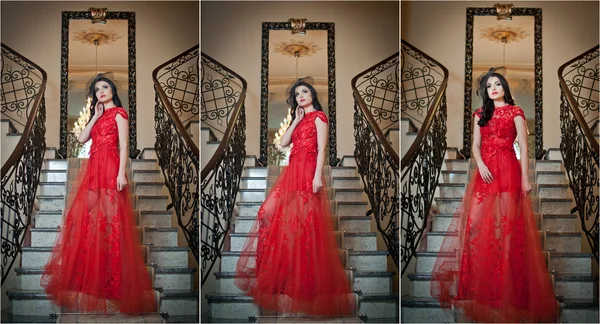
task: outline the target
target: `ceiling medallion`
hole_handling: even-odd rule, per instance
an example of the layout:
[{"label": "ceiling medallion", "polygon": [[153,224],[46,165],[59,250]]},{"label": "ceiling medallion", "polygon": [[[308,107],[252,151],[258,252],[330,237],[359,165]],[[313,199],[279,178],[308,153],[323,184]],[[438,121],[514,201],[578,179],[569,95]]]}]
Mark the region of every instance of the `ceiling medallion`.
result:
[{"label": "ceiling medallion", "polygon": [[295,41],[291,42],[282,42],[275,45],[275,52],[288,56],[295,57],[301,57],[310,56],[314,54],[321,49],[317,44],[311,41],[310,42],[304,41]]},{"label": "ceiling medallion", "polygon": [[506,43],[517,42],[521,40],[530,35],[521,27],[515,27],[501,26],[499,25],[495,27],[490,27],[481,31],[481,37],[488,40],[500,43]]},{"label": "ceiling medallion", "polygon": [[91,28],[86,31],[79,31],[74,34],[74,40],[79,41],[85,44],[96,45],[109,44],[121,38],[117,33],[111,30],[100,30]]}]

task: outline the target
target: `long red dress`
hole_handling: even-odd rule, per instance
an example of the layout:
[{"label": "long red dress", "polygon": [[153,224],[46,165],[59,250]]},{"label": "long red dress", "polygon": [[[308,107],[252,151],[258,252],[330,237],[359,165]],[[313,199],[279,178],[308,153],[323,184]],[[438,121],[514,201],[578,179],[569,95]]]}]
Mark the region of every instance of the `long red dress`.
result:
[{"label": "long red dress", "polygon": [[348,280],[342,267],[337,251],[329,202],[325,186],[316,193],[312,192],[312,184],[317,162],[317,132],[315,123],[316,117],[327,123],[326,115],[321,110],[307,113],[292,134],[293,145],[289,159],[289,165],[283,168],[272,190],[259,210],[257,218],[244,245],[242,253],[236,267],[235,285],[252,297],[257,305],[264,309],[275,310],[281,313],[303,313],[307,315],[334,316],[352,315],[354,308],[354,301]]},{"label": "long red dress", "polygon": [[136,314],[156,311],[156,302],[149,273],[145,266],[134,214],[130,199],[129,187],[125,187],[122,191],[118,191],[116,181],[119,169],[118,130],[116,122],[117,113],[127,120],[127,112],[121,107],[106,109],[91,130],[92,142],[89,159],[81,160],[80,170],[68,200],[61,229],[50,258],[45,267],[41,282],[51,300],[68,311],[85,312]]},{"label": "long red dress", "polygon": [[[495,179],[489,184],[484,182],[478,171],[467,186],[464,198],[447,232],[459,231],[453,235],[447,235],[442,244],[441,252],[447,254],[438,256],[432,274],[431,295],[439,299],[442,307],[454,306],[463,309],[466,318],[478,322],[555,322],[558,305],[545,262],[531,201],[521,190],[521,166],[512,147],[517,134],[514,118],[519,115],[525,118],[522,109],[516,106],[508,105],[496,108],[487,126],[481,127],[481,157]],[[482,117],[482,107],[473,114]],[[457,257],[454,261],[448,254]]]}]

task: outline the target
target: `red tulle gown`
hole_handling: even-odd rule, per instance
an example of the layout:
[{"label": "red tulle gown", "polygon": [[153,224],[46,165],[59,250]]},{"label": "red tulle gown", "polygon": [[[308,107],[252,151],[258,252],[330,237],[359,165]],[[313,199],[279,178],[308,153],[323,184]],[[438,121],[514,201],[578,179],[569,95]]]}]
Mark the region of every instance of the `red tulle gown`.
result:
[{"label": "red tulle gown", "polygon": [[80,170],[68,199],[60,232],[49,260],[45,267],[41,282],[51,300],[65,310],[79,312],[138,314],[156,311],[156,304],[150,276],[145,266],[134,214],[130,199],[130,191],[128,186],[118,192],[116,181],[119,168],[118,131],[116,121],[117,113],[127,120],[127,114],[122,107],[107,108],[91,130],[92,142],[89,159],[81,160]]},{"label": "red tulle gown", "polygon": [[[465,319],[477,322],[553,322],[557,320],[557,303],[543,254],[531,200],[521,192],[521,168],[512,145],[517,135],[514,119],[517,115],[524,117],[522,109],[516,106],[508,105],[495,109],[493,116],[485,127],[481,127],[481,158],[495,179],[489,184],[484,182],[478,171],[467,187],[464,198],[448,230],[457,235],[448,235],[443,242],[440,255],[434,266],[430,294],[438,299],[443,307],[454,306],[464,311]],[[480,107],[473,115],[483,116]]]},{"label": "red tulle gown", "polygon": [[[354,307],[354,302],[348,279],[344,272],[338,254],[329,202],[325,186],[315,194],[312,190],[312,181],[315,173],[317,160],[317,134],[315,122],[317,117],[327,123],[326,115],[321,110],[307,113],[291,135],[293,145],[289,159],[289,165],[283,168],[272,190],[259,210],[257,218],[244,245],[242,254],[236,266],[235,285],[252,297],[260,308],[286,313],[326,316],[352,315]],[[322,177],[323,185],[326,180]]]}]

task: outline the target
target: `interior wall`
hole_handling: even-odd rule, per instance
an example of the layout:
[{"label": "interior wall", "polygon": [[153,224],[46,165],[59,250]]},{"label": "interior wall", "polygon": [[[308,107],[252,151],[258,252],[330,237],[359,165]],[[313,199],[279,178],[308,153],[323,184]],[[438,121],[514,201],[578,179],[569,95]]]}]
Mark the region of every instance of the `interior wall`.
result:
[{"label": "interior wall", "polygon": [[137,104],[136,108],[137,126],[137,147],[141,149],[154,146],[155,139],[154,120],[154,91],[151,74],[153,69],[199,43],[199,1],[140,1],[118,2],[95,1],[63,2],[42,1],[38,2],[1,1],[1,32],[2,42],[40,66],[48,73],[47,87],[45,96],[47,113],[46,126],[47,130],[46,139],[48,147],[59,147],[60,92],[61,42],[61,11],[86,11],[91,7],[106,7],[110,11],[131,11],[136,13],[136,56]]},{"label": "interior wall", "polygon": [[337,150],[339,159],[345,155],[354,155],[354,137],[353,122],[354,105],[350,82],[353,77],[393,54],[399,51],[399,2],[259,2],[201,1],[201,45],[202,51],[245,78],[248,85],[246,100],[247,136],[246,146],[247,154],[260,156],[260,102],[262,22],[287,22],[289,18],[305,18],[310,22],[335,22],[336,84],[336,102]]},{"label": "interior wall", "polygon": [[[449,80],[446,93],[448,113],[448,146],[463,148],[463,139],[464,86],[466,23],[466,7],[492,7],[494,2],[450,2],[428,1],[401,1],[401,38],[443,64],[449,70]],[[543,143],[544,149],[559,147],[560,143],[560,124],[559,120],[560,110],[560,94],[557,71],[561,65],[599,44],[599,1],[572,1],[550,2],[512,1],[515,7],[542,8],[542,40],[543,112]]]}]

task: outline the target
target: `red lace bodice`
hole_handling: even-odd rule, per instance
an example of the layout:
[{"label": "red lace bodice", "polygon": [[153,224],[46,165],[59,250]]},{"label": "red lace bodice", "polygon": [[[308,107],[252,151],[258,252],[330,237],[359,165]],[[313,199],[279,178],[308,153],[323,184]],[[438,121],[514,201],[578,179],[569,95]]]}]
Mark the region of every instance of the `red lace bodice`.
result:
[{"label": "red lace bodice", "polygon": [[120,107],[113,107],[115,108],[106,109],[103,114],[98,120],[90,132],[92,143],[90,151],[90,156],[100,150],[105,150],[117,153],[118,135],[118,129],[116,121],[116,115],[118,114],[127,120],[128,118],[127,114],[124,108]]},{"label": "red lace bodice", "polygon": [[[486,126],[480,127],[481,137],[481,153],[483,161],[487,164],[490,159],[500,151],[507,152],[514,155],[514,151],[513,144],[517,135],[517,131],[514,122],[514,118],[517,116],[521,116],[525,118],[523,110],[517,106],[508,105],[501,107],[496,107],[493,115]],[[472,115],[482,117],[483,109],[479,107]]]},{"label": "red lace bodice", "polygon": [[301,152],[308,154],[317,154],[318,150],[317,131],[315,123],[316,118],[320,118],[323,122],[327,123],[327,117],[323,111],[315,111],[306,113],[303,119],[297,126],[292,135],[292,140],[293,146],[290,155],[290,163],[293,156]]}]

